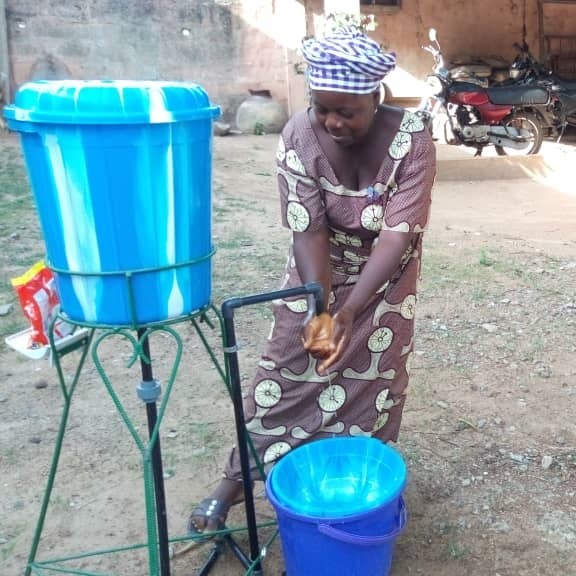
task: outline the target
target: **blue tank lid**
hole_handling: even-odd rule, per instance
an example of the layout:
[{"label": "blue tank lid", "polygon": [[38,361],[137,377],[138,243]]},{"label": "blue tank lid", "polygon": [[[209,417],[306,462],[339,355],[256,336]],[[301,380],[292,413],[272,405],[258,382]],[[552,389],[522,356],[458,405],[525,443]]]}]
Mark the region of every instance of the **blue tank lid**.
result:
[{"label": "blue tank lid", "polygon": [[3,113],[10,127],[18,130],[18,123],[83,124],[157,124],[214,118],[220,115],[219,107],[211,105],[208,95],[200,85],[193,83],[160,81],[98,80],[65,80],[49,81],[26,82],[17,91],[14,103],[5,107]]}]

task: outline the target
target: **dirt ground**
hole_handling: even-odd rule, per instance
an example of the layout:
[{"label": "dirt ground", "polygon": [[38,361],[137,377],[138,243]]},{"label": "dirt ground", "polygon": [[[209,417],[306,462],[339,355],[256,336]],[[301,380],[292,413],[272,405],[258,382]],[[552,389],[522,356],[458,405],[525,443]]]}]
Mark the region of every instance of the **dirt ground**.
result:
[{"label": "dirt ground", "polygon": [[[409,466],[409,483],[405,494],[410,517],[405,533],[398,539],[392,576],[576,576],[576,197],[557,175],[540,172],[538,178],[493,179],[496,159],[486,159],[484,180],[470,179],[467,164],[485,160],[462,157],[454,177],[437,181],[429,232],[426,237],[412,376],[399,447]],[[140,453],[89,356],[75,390],[58,472],[37,558],[41,560],[133,545],[145,539],[145,513]],[[218,306],[225,297],[270,291],[279,287],[289,234],[280,227],[274,173],[275,136],[228,136],[214,140],[214,239],[218,249],[214,262],[213,302]],[[3,344],[0,350],[0,575],[19,576],[25,568],[56,439],[63,401],[57,373],[47,360],[29,360]],[[213,487],[235,435],[233,412],[224,384],[190,322],[172,325],[183,341],[183,353],[164,416],[161,435],[170,537],[183,536],[189,509]],[[0,305],[13,305],[0,319],[2,338],[26,326],[8,282],[43,254],[15,137],[3,136],[0,166],[0,262],[1,280]],[[135,393],[141,378],[138,366],[127,367],[131,349],[121,338],[107,338],[98,350],[108,378],[134,424],[133,432],[145,442],[147,435],[145,408]],[[241,347],[239,358],[243,381],[248,382],[269,329],[270,311],[267,304],[239,309],[235,324]],[[91,574],[148,575],[146,551],[131,550],[86,557],[64,565]],[[166,395],[177,344],[167,332],[151,337],[153,369]],[[204,547],[173,560],[172,575],[192,576],[210,547]],[[225,576],[244,575],[244,569],[228,550],[218,559],[211,574]],[[281,576],[282,560],[277,539],[270,547],[263,565],[266,575]],[[548,145],[542,154],[555,155],[566,168],[575,163],[576,148]],[[274,520],[261,485],[256,486],[258,521]],[[218,359],[222,356],[218,324],[203,327]],[[79,351],[62,357],[67,385],[79,361]],[[228,525],[243,526],[243,513],[237,506]],[[440,163],[446,161],[447,151],[439,146]],[[238,540],[245,544],[246,532],[238,532]]]}]

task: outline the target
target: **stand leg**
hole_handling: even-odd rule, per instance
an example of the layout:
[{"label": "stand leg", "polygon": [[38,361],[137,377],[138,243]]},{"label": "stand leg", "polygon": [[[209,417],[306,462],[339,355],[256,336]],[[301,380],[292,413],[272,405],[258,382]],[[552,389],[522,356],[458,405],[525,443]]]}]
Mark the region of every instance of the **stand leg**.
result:
[{"label": "stand leg", "polygon": [[54,351],[53,356],[59,379],[61,389],[64,399],[64,405],[48,478],[39,516],[25,572],[25,576],[30,576],[33,562],[34,563],[38,549],[57,470],[63,441],[68,419],[72,397],[80,376],[81,371],[84,365],[93,335],[93,330],[89,335],[73,348],[83,346],[82,353],[71,384],[69,388],[66,387],[64,374],[60,362],[60,355],[64,355],[66,351],[59,352]]},{"label": "stand leg", "polygon": [[[177,332],[168,326],[149,327],[136,330],[138,338],[131,332],[123,328],[106,330],[95,342],[92,348],[92,355],[94,363],[114,404],[142,455],[143,465],[149,569],[149,576],[170,576],[170,555],[162,462],[159,438],[159,430],[176,376],[182,353],[182,341]],[[144,440],[132,422],[106,372],[101,358],[100,349],[102,342],[110,337],[121,337],[127,339],[133,347],[134,352],[129,367],[135,359],[140,359],[142,379],[137,389],[138,396],[147,406],[149,441]],[[152,332],[162,332],[171,336],[177,347],[171,372],[166,381],[166,388],[163,394],[160,384],[153,377],[149,343],[149,337]],[[162,394],[162,401],[157,404]]]}]

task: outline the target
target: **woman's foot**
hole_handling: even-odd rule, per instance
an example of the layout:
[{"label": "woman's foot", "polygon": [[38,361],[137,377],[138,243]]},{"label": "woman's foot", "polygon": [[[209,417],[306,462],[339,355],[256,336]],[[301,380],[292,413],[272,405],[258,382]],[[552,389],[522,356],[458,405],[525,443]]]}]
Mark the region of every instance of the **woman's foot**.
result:
[{"label": "woman's foot", "polygon": [[189,534],[201,534],[205,532],[211,532],[220,530],[224,527],[229,510],[232,506],[241,502],[244,500],[244,492],[242,482],[227,479],[223,479],[209,497],[201,501],[192,511],[188,519],[187,528]]}]

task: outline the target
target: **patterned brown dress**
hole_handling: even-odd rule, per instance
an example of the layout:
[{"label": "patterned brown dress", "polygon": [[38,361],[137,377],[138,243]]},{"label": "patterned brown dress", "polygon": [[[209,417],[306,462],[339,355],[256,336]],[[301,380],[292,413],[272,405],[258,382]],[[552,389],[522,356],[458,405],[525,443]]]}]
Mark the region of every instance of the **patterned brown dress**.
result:
[{"label": "patterned brown dress", "polygon": [[[276,152],[283,224],[296,232],[315,231],[327,226],[330,231],[332,286],[329,306],[332,315],[345,302],[383,229],[418,233],[392,279],[378,290],[355,324],[352,340],[340,361],[332,367],[329,376],[317,372],[318,361],[304,350],[301,338],[308,305],[305,298],[274,302],[274,320],[269,339],[244,403],[247,425],[254,446],[264,465],[268,465],[293,448],[311,440],[338,435],[374,436],[386,441],[395,441],[398,437],[409,374],[409,362],[413,347],[414,319],[423,232],[428,220],[432,186],[435,174],[435,149],[430,136],[416,116],[406,110],[392,143],[385,153],[372,187],[356,191],[341,186],[320,146],[307,112],[296,115],[285,127]],[[290,249],[283,289],[302,285]],[[234,448],[224,474],[226,478],[240,480],[239,454]]]}]

